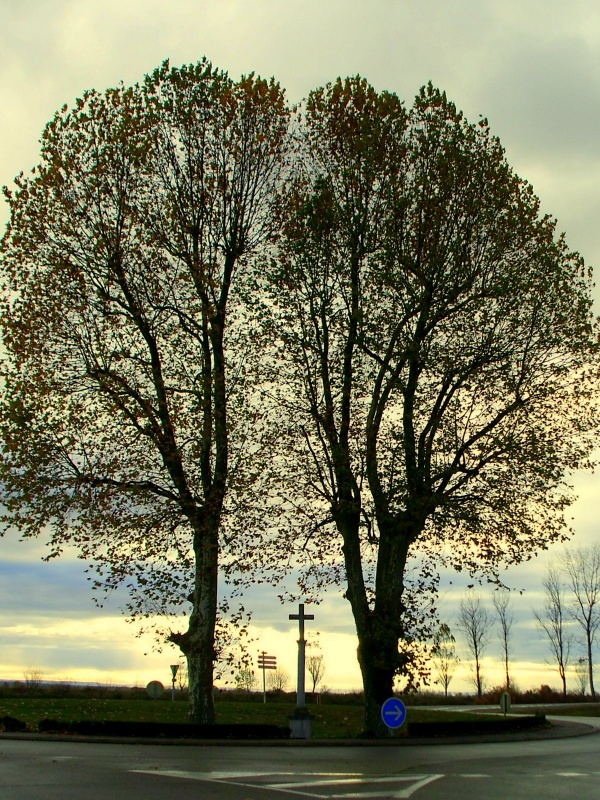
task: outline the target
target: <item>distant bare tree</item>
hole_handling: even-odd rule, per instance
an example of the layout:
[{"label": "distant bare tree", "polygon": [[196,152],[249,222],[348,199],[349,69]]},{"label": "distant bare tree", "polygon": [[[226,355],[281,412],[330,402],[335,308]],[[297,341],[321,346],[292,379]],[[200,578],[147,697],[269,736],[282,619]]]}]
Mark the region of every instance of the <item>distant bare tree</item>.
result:
[{"label": "distant bare tree", "polygon": [[550,565],[542,585],[545,590],[545,603],[542,612],[533,611],[539,627],[547,636],[551,653],[556,664],[562,683],[563,697],[567,696],[566,670],[569,664],[572,638],[568,628],[568,613],[565,595],[560,573],[556,566]]},{"label": "distant bare tree", "polygon": [[569,587],[573,594],[574,602],[571,612],[573,618],[580,626],[583,632],[587,658],[588,676],[590,692],[593,701],[596,697],[593,672],[593,651],[595,642],[600,626],[600,545],[596,543],[592,546],[566,551],[561,561],[569,583]]},{"label": "distant bare tree", "polygon": [[290,677],[288,670],[281,666],[273,670],[268,671],[266,677],[266,682],[267,688],[271,691],[285,691],[289,685]]},{"label": "distant bare tree", "polygon": [[41,669],[29,666],[24,672],[24,682],[29,692],[34,693],[39,691],[43,682],[43,673]]},{"label": "distant bare tree", "polygon": [[493,622],[482,602],[480,595],[475,592],[470,591],[461,599],[458,621],[458,626],[465,637],[466,643],[473,660],[473,669],[472,680],[476,688],[478,698],[483,695],[484,680],[481,668],[482,657],[490,639],[490,632]]},{"label": "distant bare tree", "polygon": [[306,667],[311,677],[313,685],[312,688],[312,692],[314,695],[317,686],[323,678],[325,673],[325,666],[323,654],[314,654],[308,656],[306,659]]},{"label": "distant bare tree", "polygon": [[185,691],[188,687],[188,676],[187,663],[185,659],[181,659],[178,664],[179,668],[176,675],[176,683],[180,691]]},{"label": "distant bare tree", "polygon": [[436,682],[442,685],[446,697],[448,694],[448,688],[459,661],[456,651],[455,638],[447,624],[442,623],[434,636],[433,642],[432,655],[438,677]]},{"label": "distant bare tree", "polygon": [[235,683],[237,688],[243,691],[252,692],[256,686],[256,677],[254,671],[249,667],[244,666],[240,668],[235,677]]},{"label": "distant bare tree", "polygon": [[493,594],[493,602],[496,613],[496,617],[500,627],[498,634],[501,643],[505,672],[505,682],[506,690],[509,691],[511,684],[509,670],[510,654],[510,642],[511,630],[514,623],[514,617],[510,603],[510,592],[506,589],[500,589]]},{"label": "distant bare tree", "polygon": [[108,696],[115,686],[113,678],[109,675],[101,682],[96,682],[96,689],[100,698]]}]

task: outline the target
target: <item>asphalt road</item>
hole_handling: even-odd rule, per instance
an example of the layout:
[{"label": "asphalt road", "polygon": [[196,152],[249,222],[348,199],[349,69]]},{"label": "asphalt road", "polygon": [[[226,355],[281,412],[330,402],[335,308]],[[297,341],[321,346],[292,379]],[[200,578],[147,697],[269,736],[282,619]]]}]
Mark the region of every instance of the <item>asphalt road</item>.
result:
[{"label": "asphalt road", "polygon": [[[534,799],[597,800],[600,796],[600,734],[572,738],[515,742],[402,746],[221,746],[116,744],[0,739],[0,797],[5,800],[168,800],[288,800],[292,795],[301,798],[414,798],[418,800],[505,800]],[[585,719],[580,721],[600,727],[600,719]]]}]

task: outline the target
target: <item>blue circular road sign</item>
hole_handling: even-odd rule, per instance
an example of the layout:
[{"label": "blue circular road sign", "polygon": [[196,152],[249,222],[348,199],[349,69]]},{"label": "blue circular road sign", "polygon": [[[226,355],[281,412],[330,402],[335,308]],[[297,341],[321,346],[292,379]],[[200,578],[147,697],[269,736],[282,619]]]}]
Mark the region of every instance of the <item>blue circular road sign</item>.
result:
[{"label": "blue circular road sign", "polygon": [[391,729],[395,729],[401,727],[405,721],[406,717],[406,709],[404,704],[399,698],[391,697],[382,704],[381,713],[382,719],[386,726]]}]

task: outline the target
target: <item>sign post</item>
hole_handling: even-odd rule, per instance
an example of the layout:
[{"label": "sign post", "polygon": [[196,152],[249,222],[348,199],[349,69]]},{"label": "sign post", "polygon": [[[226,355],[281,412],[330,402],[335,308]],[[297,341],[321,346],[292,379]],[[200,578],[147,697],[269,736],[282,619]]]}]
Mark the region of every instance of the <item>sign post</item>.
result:
[{"label": "sign post", "polygon": [[258,657],[258,667],[262,669],[263,677],[263,703],[266,703],[266,681],[265,672],[267,669],[271,669],[275,670],[277,668],[276,663],[276,656],[267,655],[265,651],[262,651]]},{"label": "sign post", "polygon": [[169,665],[172,673],[172,688],[171,697],[173,703],[175,699],[175,680],[177,673],[179,669],[179,664]]},{"label": "sign post", "polygon": [[505,717],[510,712],[511,706],[511,698],[509,692],[503,692],[500,697],[500,707],[503,712]]}]

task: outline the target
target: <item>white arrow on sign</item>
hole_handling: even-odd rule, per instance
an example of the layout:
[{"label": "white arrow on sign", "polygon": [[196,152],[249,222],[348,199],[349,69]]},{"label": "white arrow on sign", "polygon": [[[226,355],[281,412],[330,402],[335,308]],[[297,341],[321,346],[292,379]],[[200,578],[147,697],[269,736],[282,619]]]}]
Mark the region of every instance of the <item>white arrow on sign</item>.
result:
[{"label": "white arrow on sign", "polygon": [[404,715],[402,708],[392,708],[386,712],[386,718],[391,718],[392,720],[397,722]]}]

